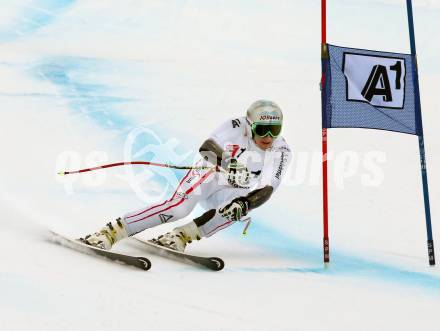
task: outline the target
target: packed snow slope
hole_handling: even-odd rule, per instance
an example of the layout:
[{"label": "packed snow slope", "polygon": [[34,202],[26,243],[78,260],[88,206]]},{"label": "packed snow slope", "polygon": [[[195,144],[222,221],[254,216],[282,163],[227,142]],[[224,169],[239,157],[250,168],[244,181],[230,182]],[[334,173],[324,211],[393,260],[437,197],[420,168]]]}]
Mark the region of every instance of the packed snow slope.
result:
[{"label": "packed snow slope", "polygon": [[[0,2],[0,149],[2,156],[0,179],[0,260],[0,330],[132,330],[394,330],[437,329],[440,303],[440,267],[428,267],[423,202],[417,140],[415,136],[372,130],[329,130],[329,146],[331,263],[326,269],[322,262],[322,243],[320,69],[320,1],[148,1],[25,0]],[[115,251],[151,257],[153,268],[147,272],[78,253],[51,243],[48,228],[75,237],[94,231],[125,212],[165,199],[182,176],[183,172],[141,167],[124,167],[75,176],[57,177],[56,172],[124,160],[149,160],[190,165],[197,157],[198,146],[216,126],[227,118],[243,115],[250,102],[263,98],[275,100],[286,113],[283,134],[294,150],[294,159],[282,186],[268,203],[253,212],[248,236],[241,236],[242,224],[235,225],[210,238],[190,245],[189,253],[219,256],[227,262],[224,270],[217,273],[150,255],[130,239],[115,246]],[[440,148],[438,87],[440,83],[439,46],[435,38],[439,29],[440,0],[415,2],[415,20],[434,237],[440,261]],[[329,42],[337,45],[409,53],[405,1],[337,1],[328,6]],[[174,223],[140,233],[147,239],[173,228]],[[201,215],[198,207],[190,217]]]}]

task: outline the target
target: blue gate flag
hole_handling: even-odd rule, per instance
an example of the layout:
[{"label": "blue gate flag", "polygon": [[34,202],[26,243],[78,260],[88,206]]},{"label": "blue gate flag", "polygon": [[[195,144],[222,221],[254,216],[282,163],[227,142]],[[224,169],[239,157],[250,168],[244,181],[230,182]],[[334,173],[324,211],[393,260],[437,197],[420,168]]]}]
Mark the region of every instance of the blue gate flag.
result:
[{"label": "blue gate flag", "polygon": [[325,77],[323,89],[324,94],[323,103],[323,128],[365,128],[386,130],[418,135],[422,135],[420,115],[420,110],[416,105],[416,100],[414,84],[417,75],[414,57],[408,54],[393,53],[341,47],[327,44],[328,56],[323,59],[323,66]]}]

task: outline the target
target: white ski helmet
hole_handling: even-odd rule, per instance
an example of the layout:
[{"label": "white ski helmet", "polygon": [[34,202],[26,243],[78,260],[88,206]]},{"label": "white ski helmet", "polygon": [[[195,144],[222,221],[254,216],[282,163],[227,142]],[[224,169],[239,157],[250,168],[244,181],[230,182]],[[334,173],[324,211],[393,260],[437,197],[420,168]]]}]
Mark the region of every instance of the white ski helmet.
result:
[{"label": "white ski helmet", "polygon": [[247,111],[246,118],[249,128],[253,138],[255,134],[256,136],[264,137],[270,135],[274,138],[278,137],[281,131],[283,119],[283,115],[281,110],[279,106],[273,102],[268,100],[259,100],[251,104]]}]

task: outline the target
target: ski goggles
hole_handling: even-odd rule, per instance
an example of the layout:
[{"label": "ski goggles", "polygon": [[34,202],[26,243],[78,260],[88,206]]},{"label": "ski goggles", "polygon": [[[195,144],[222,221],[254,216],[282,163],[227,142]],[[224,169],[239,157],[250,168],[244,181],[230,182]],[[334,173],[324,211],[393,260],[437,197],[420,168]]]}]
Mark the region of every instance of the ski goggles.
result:
[{"label": "ski goggles", "polygon": [[251,127],[254,134],[260,137],[265,137],[269,135],[274,138],[276,138],[280,135],[282,126],[281,124],[269,124],[263,123],[265,124],[259,123],[253,123]]}]

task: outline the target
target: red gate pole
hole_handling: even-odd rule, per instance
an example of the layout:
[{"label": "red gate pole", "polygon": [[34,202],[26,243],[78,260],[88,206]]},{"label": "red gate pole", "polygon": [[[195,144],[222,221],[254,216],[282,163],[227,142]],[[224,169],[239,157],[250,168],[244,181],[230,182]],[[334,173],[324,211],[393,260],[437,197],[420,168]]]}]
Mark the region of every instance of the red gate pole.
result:
[{"label": "red gate pole", "polygon": [[[322,131],[322,164],[323,186],[323,251],[324,263],[329,263],[330,259],[329,243],[328,224],[328,182],[327,159],[327,129],[323,124]],[[322,99],[324,99],[325,83],[324,59],[328,57],[328,54],[326,42],[326,0],[321,0],[321,26],[322,32],[321,37],[321,58],[323,63],[322,68],[321,89]],[[322,109],[323,117],[324,115],[324,109]],[[324,107],[324,102],[322,102],[322,107]],[[324,117],[323,122],[324,124]]]}]

